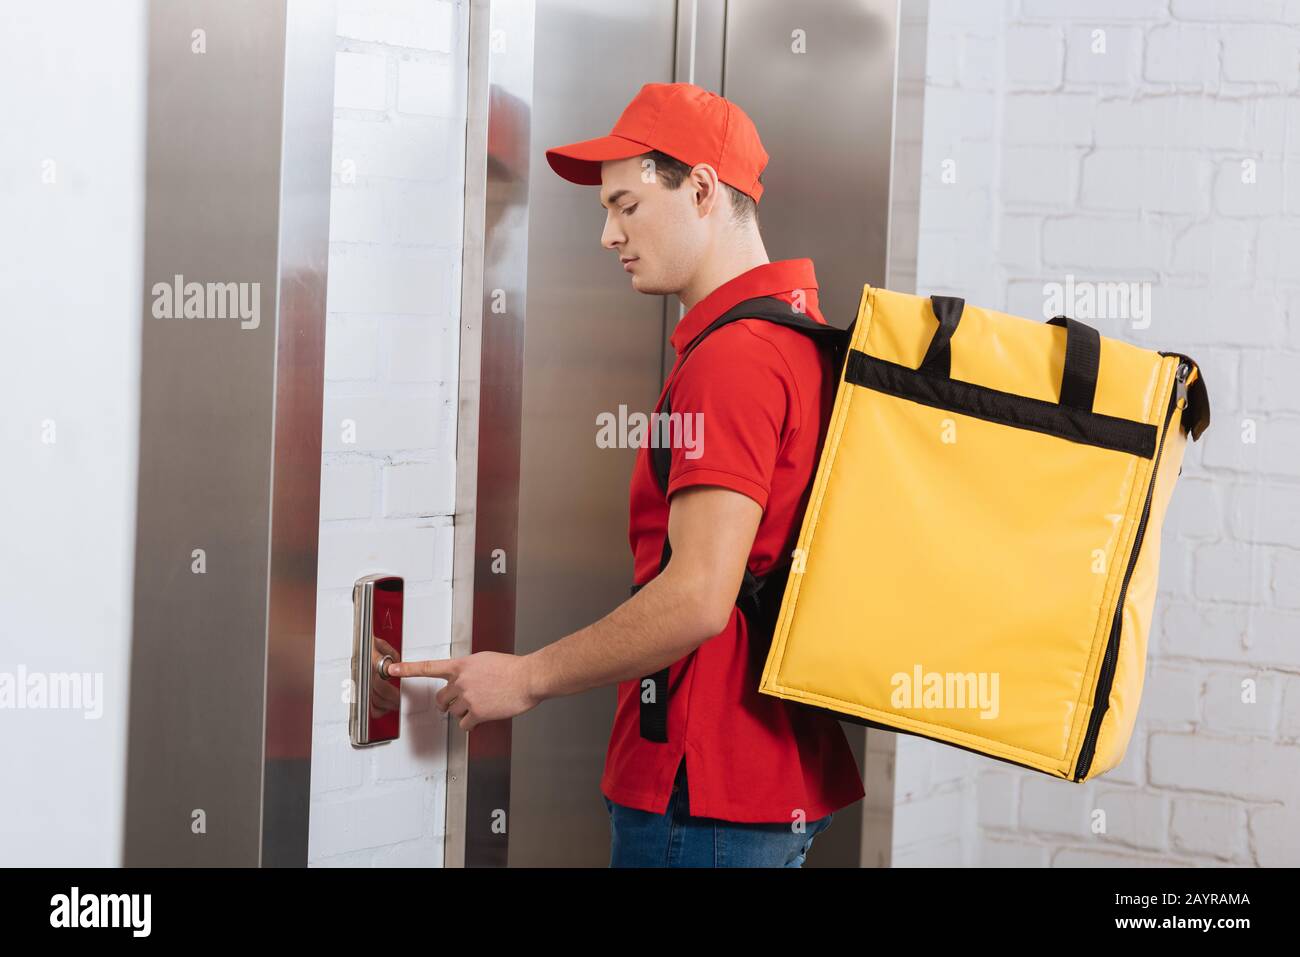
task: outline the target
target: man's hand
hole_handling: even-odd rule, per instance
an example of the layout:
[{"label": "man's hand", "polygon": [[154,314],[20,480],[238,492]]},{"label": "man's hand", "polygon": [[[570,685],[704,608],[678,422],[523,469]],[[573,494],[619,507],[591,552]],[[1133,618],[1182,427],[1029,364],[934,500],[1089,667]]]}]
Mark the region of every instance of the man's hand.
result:
[{"label": "man's hand", "polygon": [[534,694],[532,684],[532,661],[528,657],[494,652],[479,652],[462,658],[392,663],[388,668],[390,675],[404,678],[415,677],[444,678],[448,683],[435,694],[435,705],[443,712],[460,719],[460,729],[469,731],[482,722],[512,718],[535,707],[542,700]]}]

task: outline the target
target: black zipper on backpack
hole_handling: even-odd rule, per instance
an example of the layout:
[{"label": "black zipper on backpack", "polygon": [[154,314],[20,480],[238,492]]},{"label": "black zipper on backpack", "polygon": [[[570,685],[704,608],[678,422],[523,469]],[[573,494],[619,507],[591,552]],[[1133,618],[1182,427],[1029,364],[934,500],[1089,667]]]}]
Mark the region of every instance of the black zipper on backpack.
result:
[{"label": "black zipper on backpack", "polygon": [[1140,553],[1152,503],[1161,455],[1174,410],[1180,397],[1186,406],[1187,389],[1186,380],[1191,368],[1181,356],[1176,375],[1175,388],[1169,400],[1163,429],[1153,463],[1149,486],[1128,563],[1119,593],[1108,641],[1095,693],[1093,706],[1087,731],[1074,774],[1074,781],[1081,781],[1089,770],[1093,759],[1101,722],[1108,707],[1108,701],[1118,657],[1118,649],[1122,628],[1124,603],[1128,586]]}]

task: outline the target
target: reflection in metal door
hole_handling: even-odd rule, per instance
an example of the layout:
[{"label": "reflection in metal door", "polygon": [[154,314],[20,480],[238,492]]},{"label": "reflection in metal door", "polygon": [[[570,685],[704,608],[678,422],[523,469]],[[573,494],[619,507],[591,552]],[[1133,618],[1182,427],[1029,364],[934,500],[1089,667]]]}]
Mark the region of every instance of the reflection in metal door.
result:
[{"label": "reflection in metal door", "polygon": [[[632,567],[627,538],[627,491],[636,449],[598,448],[596,422],[600,412],[649,411],[657,398],[667,360],[666,339],[681,312],[678,300],[639,295],[599,238],[604,219],[596,190],[573,186],[550,173],[543,148],[605,133],[644,82],[691,81],[729,96],[754,118],[770,156],[760,222],[770,259],[809,257],[815,262],[823,311],[832,323],[847,326],[864,282],[885,285],[899,0],[822,0],[794,5],[774,0],[623,0],[542,0],[536,6],[528,194],[526,322],[523,351],[514,651],[525,654],[592,623],[626,598]],[[598,789],[617,695],[611,687],[546,703],[511,722],[508,861],[511,866],[606,865],[609,853],[608,819]],[[810,855],[807,863],[855,866],[864,861],[863,806],[846,807]],[[845,725],[862,766],[863,729]],[[492,436],[480,431],[479,462],[489,459]],[[474,794],[475,760],[470,756],[464,788]],[[883,781],[866,768],[869,798]]]},{"label": "reflection in metal door", "polygon": [[[612,3],[597,0],[539,2],[535,19],[534,105],[531,142],[530,225],[519,512],[516,652],[525,654],[600,619],[627,596],[632,567],[627,538],[627,491],[635,450],[596,447],[596,414],[620,409],[650,411],[658,397],[666,299],[634,293],[615,255],[599,245],[604,218],[596,188],[577,187],[553,174],[541,153],[548,146],[603,134],[644,82],[672,82],[676,31],[673,4],[658,0]],[[613,686],[581,695],[551,700],[513,722],[511,755],[510,866],[602,865],[608,862],[608,821],[598,788],[617,695]]]}]

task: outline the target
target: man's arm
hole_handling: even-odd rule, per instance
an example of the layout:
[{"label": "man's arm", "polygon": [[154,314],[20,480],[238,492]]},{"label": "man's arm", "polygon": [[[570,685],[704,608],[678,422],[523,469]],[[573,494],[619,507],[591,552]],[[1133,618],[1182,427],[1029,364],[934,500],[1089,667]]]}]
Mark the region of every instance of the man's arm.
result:
[{"label": "man's arm", "polygon": [[653,674],[681,658],[725,628],[738,595],[763,508],[754,499],[730,489],[711,486],[691,486],[674,493],[669,502],[669,538],[673,552],[666,567],[633,596],[598,621],[526,656],[532,693],[539,701]]},{"label": "man's arm", "polygon": [[784,358],[769,340],[735,322],[705,339],[673,385],[673,410],[705,417],[713,437],[699,458],[688,461],[685,450],[674,448],[669,485],[669,533],[673,553],[667,566],[643,588],[602,619],[527,656],[484,651],[453,659],[392,663],[388,668],[389,676],[442,678],[448,682],[434,694],[434,704],[469,730],[483,722],[511,718],[535,707],[541,700],[653,674],[680,659],[725,628],[734,606],[773,476],[785,426],[797,401],[797,389]]}]

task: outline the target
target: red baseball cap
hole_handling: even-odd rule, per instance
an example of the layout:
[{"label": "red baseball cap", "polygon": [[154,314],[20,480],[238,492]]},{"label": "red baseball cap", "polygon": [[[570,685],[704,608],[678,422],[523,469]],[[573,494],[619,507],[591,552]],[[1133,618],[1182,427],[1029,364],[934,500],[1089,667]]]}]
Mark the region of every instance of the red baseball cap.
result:
[{"label": "red baseball cap", "polygon": [[547,160],[558,175],[580,185],[601,185],[601,161],[630,158],[656,149],[691,166],[704,162],[714,167],[719,179],[759,202],[764,187],[758,180],[769,158],[749,117],[733,102],[691,83],[646,83],[623,112],[608,135],[545,150]]}]

